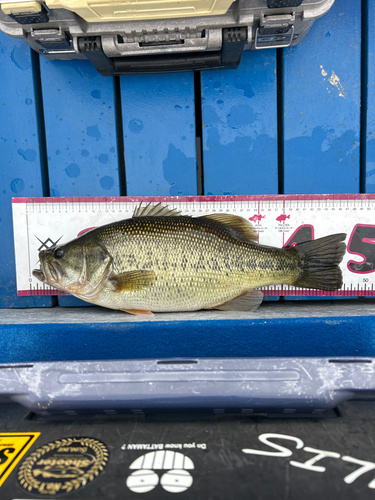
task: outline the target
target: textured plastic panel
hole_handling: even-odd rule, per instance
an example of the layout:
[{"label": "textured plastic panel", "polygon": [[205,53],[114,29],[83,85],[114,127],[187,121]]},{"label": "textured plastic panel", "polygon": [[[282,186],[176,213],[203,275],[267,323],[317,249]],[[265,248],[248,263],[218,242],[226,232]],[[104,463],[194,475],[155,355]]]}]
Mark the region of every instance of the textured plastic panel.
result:
[{"label": "textured plastic panel", "polygon": [[355,395],[375,390],[375,360],[359,358],[355,360],[329,359],[306,358],[240,359],[217,358],[213,359],[193,359],[141,360],[102,362],[40,363],[26,367],[5,367],[0,364],[0,397],[5,396],[42,415],[66,411],[72,412],[108,410],[108,404],[114,413],[120,410],[131,413],[156,412],[194,411],[198,410],[213,411],[221,407],[220,412],[231,411],[240,413],[243,408],[255,413],[270,411],[297,413],[323,413]]},{"label": "textured plastic panel", "polygon": [[308,36],[298,46],[285,50],[283,58],[284,130],[284,193],[359,192],[359,142],[360,120],[360,74],[361,40],[360,29],[361,3],[348,0],[342,0],[335,3],[331,10],[319,22],[314,24]]},{"label": "textured plastic panel", "polygon": [[182,74],[168,74],[129,76],[121,76],[121,92],[126,172],[127,195],[155,195],[159,196],[180,195],[197,195],[195,128],[194,95],[193,73]]},{"label": "textured plastic panel", "polygon": [[[51,61],[41,58],[41,69],[49,172],[50,196],[76,196],[99,195],[103,196],[120,194],[120,174],[118,168],[117,143],[114,98],[114,84],[112,78],[105,79],[98,74],[88,61]],[[87,304],[72,297],[59,297],[59,305],[70,305]]]},{"label": "textured plastic panel", "polygon": [[0,230],[2,244],[2,256],[0,264],[0,307],[24,307],[51,306],[55,301],[49,297],[17,297],[15,275],[15,260],[14,251],[11,200],[13,196],[25,196],[43,195],[41,157],[39,147],[39,134],[37,116],[37,109],[38,99],[35,86],[31,51],[25,44],[20,41],[12,39],[0,33],[0,144],[1,155]]},{"label": "textured plastic panel", "polygon": [[243,54],[241,64],[237,70],[202,72],[203,163],[204,167],[204,189],[206,195],[259,194],[273,194],[278,192],[277,161],[277,113],[276,90],[276,50],[248,51]]}]

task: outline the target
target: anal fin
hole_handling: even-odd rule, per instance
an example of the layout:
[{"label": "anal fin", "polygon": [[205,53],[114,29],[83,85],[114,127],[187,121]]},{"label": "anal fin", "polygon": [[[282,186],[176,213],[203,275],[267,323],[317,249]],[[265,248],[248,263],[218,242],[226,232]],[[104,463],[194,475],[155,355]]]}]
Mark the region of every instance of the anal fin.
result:
[{"label": "anal fin", "polygon": [[133,309],[119,309],[122,311],[135,315],[153,316],[155,315],[149,310]]},{"label": "anal fin", "polygon": [[246,311],[251,312],[257,309],[261,303],[263,299],[263,293],[258,290],[252,289],[242,294],[227,302],[212,308],[215,309],[225,311]]}]

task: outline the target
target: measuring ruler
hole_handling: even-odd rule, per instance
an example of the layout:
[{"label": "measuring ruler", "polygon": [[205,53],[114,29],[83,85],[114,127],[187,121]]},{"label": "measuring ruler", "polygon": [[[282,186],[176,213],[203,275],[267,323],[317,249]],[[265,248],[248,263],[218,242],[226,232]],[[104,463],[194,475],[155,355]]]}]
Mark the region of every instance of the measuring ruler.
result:
[{"label": "measuring ruler", "polygon": [[331,292],[296,288],[283,285],[270,286],[262,289],[265,295],[276,296],[375,296],[375,194],[336,194],[328,195],[213,196],[171,197],[78,197],[56,198],[13,198],[12,202],[18,295],[59,295],[66,294],[38,281],[32,274],[32,269],[39,268],[38,252],[59,243],[63,244],[75,238],[86,230],[131,217],[136,206],[142,203],[162,203],[179,210],[183,215],[200,216],[216,213],[225,213],[239,215],[250,221],[257,231],[259,244],[280,247],[284,247],[336,233],[346,233],[347,252],[341,264],[344,283],[342,289]]}]

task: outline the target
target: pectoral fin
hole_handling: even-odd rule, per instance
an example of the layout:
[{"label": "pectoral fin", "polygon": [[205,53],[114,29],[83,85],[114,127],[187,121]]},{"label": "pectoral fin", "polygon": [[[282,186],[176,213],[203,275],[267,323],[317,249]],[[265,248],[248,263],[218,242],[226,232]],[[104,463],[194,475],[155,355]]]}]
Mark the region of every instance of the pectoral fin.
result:
[{"label": "pectoral fin", "polygon": [[212,309],[215,309],[225,311],[246,311],[251,312],[257,309],[261,303],[263,299],[263,294],[261,291],[253,289],[223,304],[217,306]]},{"label": "pectoral fin", "polygon": [[137,290],[141,290],[150,287],[154,283],[155,279],[155,274],[153,271],[145,270],[135,270],[111,276],[109,280],[113,287],[115,292],[129,292]]}]

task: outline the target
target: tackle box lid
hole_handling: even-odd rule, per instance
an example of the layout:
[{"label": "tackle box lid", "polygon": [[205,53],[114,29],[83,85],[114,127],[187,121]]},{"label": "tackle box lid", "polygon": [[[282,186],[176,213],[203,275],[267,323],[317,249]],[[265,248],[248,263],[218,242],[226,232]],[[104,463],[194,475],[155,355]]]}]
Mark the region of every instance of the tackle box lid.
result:
[{"label": "tackle box lid", "polygon": [[334,0],[216,0],[185,0],[175,1],[161,0],[130,1],[108,0],[25,0],[21,1],[9,0],[0,4],[0,30],[11,36],[21,38],[35,50],[49,59],[88,59],[102,76],[148,73],[174,72],[213,69],[234,69],[238,67],[244,50],[289,47],[299,43],[317,18],[322,16],[333,6]]},{"label": "tackle box lid", "polygon": [[[148,0],[139,1],[135,0],[122,1],[116,0],[47,0],[43,2],[36,0],[25,0],[21,2],[14,0],[10,0],[1,3],[1,8],[4,13],[14,15],[28,13],[32,14],[39,13],[44,5],[49,9],[66,9],[76,13],[88,22],[111,21],[123,21],[163,19],[221,15],[226,13],[233,2],[229,0]],[[304,20],[317,18],[327,12],[332,5],[334,0],[252,0],[251,2],[247,1],[242,7],[246,12],[258,17],[268,10],[267,15],[276,14],[282,9],[288,9],[296,15],[303,13]]]}]

